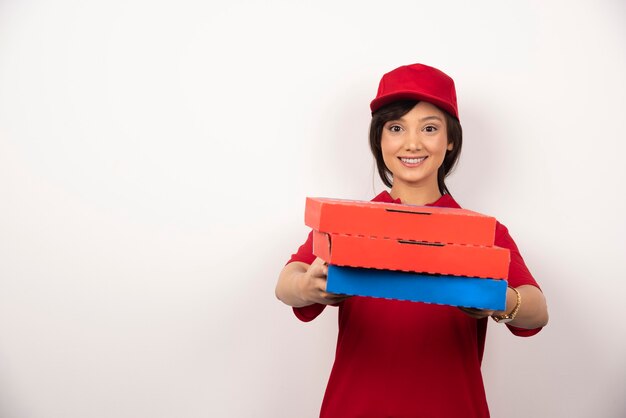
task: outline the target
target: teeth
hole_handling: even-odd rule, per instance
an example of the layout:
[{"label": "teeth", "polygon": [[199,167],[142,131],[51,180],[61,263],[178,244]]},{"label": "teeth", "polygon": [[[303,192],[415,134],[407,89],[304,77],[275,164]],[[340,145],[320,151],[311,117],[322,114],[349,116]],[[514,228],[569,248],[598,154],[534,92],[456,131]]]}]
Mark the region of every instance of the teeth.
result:
[{"label": "teeth", "polygon": [[418,158],[401,158],[401,162],[402,161],[409,164],[416,164],[421,162],[427,157],[422,157]]}]

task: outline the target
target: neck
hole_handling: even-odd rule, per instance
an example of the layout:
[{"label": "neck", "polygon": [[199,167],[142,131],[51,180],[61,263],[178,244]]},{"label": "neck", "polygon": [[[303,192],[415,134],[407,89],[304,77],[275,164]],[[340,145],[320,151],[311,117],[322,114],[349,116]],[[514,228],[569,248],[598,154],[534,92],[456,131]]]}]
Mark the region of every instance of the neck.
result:
[{"label": "neck", "polygon": [[429,186],[416,186],[400,183],[395,183],[391,189],[390,194],[394,199],[400,199],[403,204],[424,205],[432,203],[438,200],[442,196],[436,184],[435,187]]}]

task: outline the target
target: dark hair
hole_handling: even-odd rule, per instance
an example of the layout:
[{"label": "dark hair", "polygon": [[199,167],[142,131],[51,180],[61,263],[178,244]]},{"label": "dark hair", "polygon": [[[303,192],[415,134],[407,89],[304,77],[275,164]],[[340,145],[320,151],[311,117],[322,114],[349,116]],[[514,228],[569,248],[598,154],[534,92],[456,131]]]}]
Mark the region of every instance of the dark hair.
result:
[{"label": "dark hair", "polygon": [[[420,101],[410,100],[404,101],[397,101],[382,107],[372,114],[372,118],[370,126],[369,137],[370,148],[375,159],[379,175],[383,183],[390,188],[393,185],[392,174],[386,166],[383,159],[381,146],[382,130],[386,122],[398,119],[410,111]],[[447,176],[455,166],[459,158],[462,146],[462,129],[459,120],[441,108],[440,110],[444,113],[447,131],[448,144],[453,144],[453,150],[447,150],[442,164],[439,168],[437,177],[439,190],[442,195],[449,193],[444,181]]]}]

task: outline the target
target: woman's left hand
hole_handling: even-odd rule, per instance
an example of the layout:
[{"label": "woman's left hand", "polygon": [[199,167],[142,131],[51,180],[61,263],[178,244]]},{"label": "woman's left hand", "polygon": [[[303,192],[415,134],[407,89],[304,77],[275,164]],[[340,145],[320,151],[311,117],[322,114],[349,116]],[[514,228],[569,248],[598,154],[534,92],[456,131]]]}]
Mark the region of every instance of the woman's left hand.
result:
[{"label": "woman's left hand", "polygon": [[[515,319],[506,324],[519,328],[532,329],[540,328],[546,326],[548,322],[548,313],[545,298],[540,289],[532,285],[523,285],[516,288],[521,297],[521,303]],[[472,318],[479,319],[494,315],[499,316],[511,313],[517,303],[517,293],[511,288],[507,288],[506,307],[504,311],[498,311],[461,307],[458,308]]]},{"label": "woman's left hand", "polygon": [[491,316],[496,311],[490,310],[481,309],[473,308],[459,307],[459,309],[469,316],[475,319],[480,319]]}]

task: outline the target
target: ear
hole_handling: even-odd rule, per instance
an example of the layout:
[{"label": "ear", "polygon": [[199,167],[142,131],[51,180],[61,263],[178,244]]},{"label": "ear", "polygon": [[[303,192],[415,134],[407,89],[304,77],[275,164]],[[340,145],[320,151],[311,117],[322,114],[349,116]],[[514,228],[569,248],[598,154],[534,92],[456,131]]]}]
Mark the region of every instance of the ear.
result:
[{"label": "ear", "polygon": [[447,149],[448,151],[452,151],[453,149],[453,144],[451,141],[449,144],[448,142]]}]

